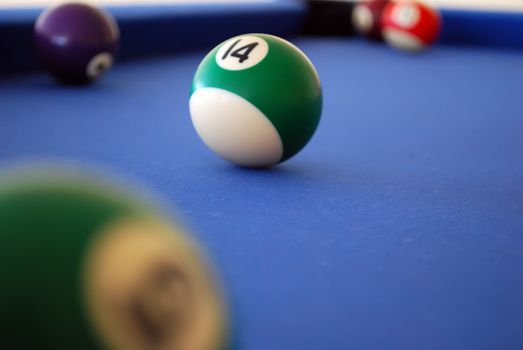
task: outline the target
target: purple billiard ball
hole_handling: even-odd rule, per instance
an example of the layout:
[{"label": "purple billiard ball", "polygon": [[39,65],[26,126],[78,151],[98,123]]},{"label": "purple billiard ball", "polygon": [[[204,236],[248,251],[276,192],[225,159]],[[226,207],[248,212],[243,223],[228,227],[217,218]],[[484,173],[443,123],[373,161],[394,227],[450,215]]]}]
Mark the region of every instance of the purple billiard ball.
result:
[{"label": "purple billiard ball", "polygon": [[48,9],[41,14],[36,22],[34,30],[36,51],[41,62],[54,77],[59,81],[66,84],[86,84],[96,79],[109,69],[112,65],[119,37],[119,31],[117,23],[109,13],[93,6],[81,3],[65,3]]}]

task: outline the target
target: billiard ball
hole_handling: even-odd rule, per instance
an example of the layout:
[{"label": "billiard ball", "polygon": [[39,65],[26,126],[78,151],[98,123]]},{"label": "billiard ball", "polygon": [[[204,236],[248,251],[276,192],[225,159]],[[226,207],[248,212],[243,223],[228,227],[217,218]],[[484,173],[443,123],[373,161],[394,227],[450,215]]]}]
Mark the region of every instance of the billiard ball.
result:
[{"label": "billiard ball", "polygon": [[58,81],[68,84],[86,84],[96,79],[111,68],[119,38],[119,29],[115,20],[109,13],[91,5],[80,3],[64,3],[50,8],[42,13],[37,19],[34,30],[36,51],[40,61]]},{"label": "billiard ball", "polygon": [[227,319],[221,290],[206,260],[192,239],[146,198],[130,192],[109,180],[83,172],[30,169],[1,175],[0,183],[0,337],[4,349],[99,350],[103,349],[144,350],[152,349],[223,350],[227,339]]},{"label": "billiard ball", "polygon": [[421,51],[436,40],[440,30],[441,24],[440,17],[438,11],[420,2],[402,0],[404,1],[392,2],[385,7],[382,16],[382,31],[386,42],[393,47],[401,50],[410,51]]},{"label": "billiard ball", "polygon": [[369,0],[365,1],[359,1],[354,8],[352,14],[352,23],[357,32],[371,40],[378,41],[383,41],[381,29],[381,18],[383,10],[390,1],[388,0]]},{"label": "billiard ball", "polygon": [[313,65],[304,53],[291,43],[275,36],[264,34],[248,34],[234,37],[218,45],[203,59],[194,76],[189,104],[192,121],[197,132],[205,144],[224,159],[242,166],[251,167],[268,167],[289,159],[303,148],[313,135],[319,123],[322,106],[322,93],[319,77]]}]

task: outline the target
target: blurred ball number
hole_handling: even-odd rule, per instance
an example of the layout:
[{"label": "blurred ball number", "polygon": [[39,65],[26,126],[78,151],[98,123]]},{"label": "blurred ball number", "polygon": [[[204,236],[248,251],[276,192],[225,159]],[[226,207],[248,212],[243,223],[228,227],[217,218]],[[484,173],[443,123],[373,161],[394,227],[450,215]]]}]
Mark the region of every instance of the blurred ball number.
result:
[{"label": "blurred ball number", "polygon": [[36,174],[10,172],[8,176],[0,177],[0,276],[2,283],[0,290],[0,336],[5,348],[69,350],[117,349],[122,350],[222,350],[227,340],[227,318],[220,288],[200,250],[189,236],[163,216],[147,202],[107,180],[78,173],[46,172]]}]

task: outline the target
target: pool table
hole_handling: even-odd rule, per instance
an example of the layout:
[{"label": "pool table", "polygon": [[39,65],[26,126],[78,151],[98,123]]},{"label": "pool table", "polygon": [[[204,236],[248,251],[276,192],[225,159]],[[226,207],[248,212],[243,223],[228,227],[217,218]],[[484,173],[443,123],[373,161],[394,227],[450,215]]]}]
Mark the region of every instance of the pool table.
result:
[{"label": "pool table", "polygon": [[[319,128],[308,146],[294,158],[271,169],[255,170],[237,167],[218,158],[203,145],[193,128],[188,111],[189,92],[193,75],[202,58],[218,40],[185,49],[180,46],[161,52],[147,48],[146,35],[125,39],[128,54],[103,79],[88,87],[67,87],[56,84],[48,75],[28,64],[0,79],[0,165],[7,166],[22,160],[92,164],[116,171],[153,190],[175,207],[174,211],[208,251],[227,289],[233,316],[233,331],[237,349],[251,350],[444,349],[523,349],[523,52],[520,48],[443,42],[418,55],[405,54],[381,45],[346,36],[303,36],[297,25],[303,13],[287,7],[277,15],[289,16],[288,27],[271,28],[263,19],[259,28],[286,36],[309,56],[321,76],[325,103]],[[154,30],[155,16],[122,27],[122,32],[144,25]],[[114,12],[124,17],[132,10],[118,8]],[[262,11],[252,16],[272,16]],[[226,10],[208,16],[223,16]]]}]

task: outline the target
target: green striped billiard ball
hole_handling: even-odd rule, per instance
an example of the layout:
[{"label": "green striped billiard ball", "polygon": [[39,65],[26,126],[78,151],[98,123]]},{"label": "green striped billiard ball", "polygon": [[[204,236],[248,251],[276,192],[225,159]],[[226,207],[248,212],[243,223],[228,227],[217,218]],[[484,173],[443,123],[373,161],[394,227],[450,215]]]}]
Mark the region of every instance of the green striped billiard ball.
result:
[{"label": "green striped billiard ball", "polygon": [[11,174],[0,178],[0,341],[3,349],[95,350],[100,349],[123,350],[224,350],[227,345],[227,319],[221,291],[207,263],[193,241],[175,225],[171,223],[146,201],[96,177],[45,171],[34,175]]},{"label": "green striped billiard ball", "polygon": [[289,159],[301,150],[313,136],[320,120],[322,105],[322,92],[319,77],[313,65],[304,53],[291,43],[275,36],[264,34],[248,34],[232,38],[222,43],[212,50],[203,60],[197,70],[193,81],[190,100],[190,110],[192,121],[197,132],[205,144],[224,159],[243,166],[252,167],[268,167]]}]

